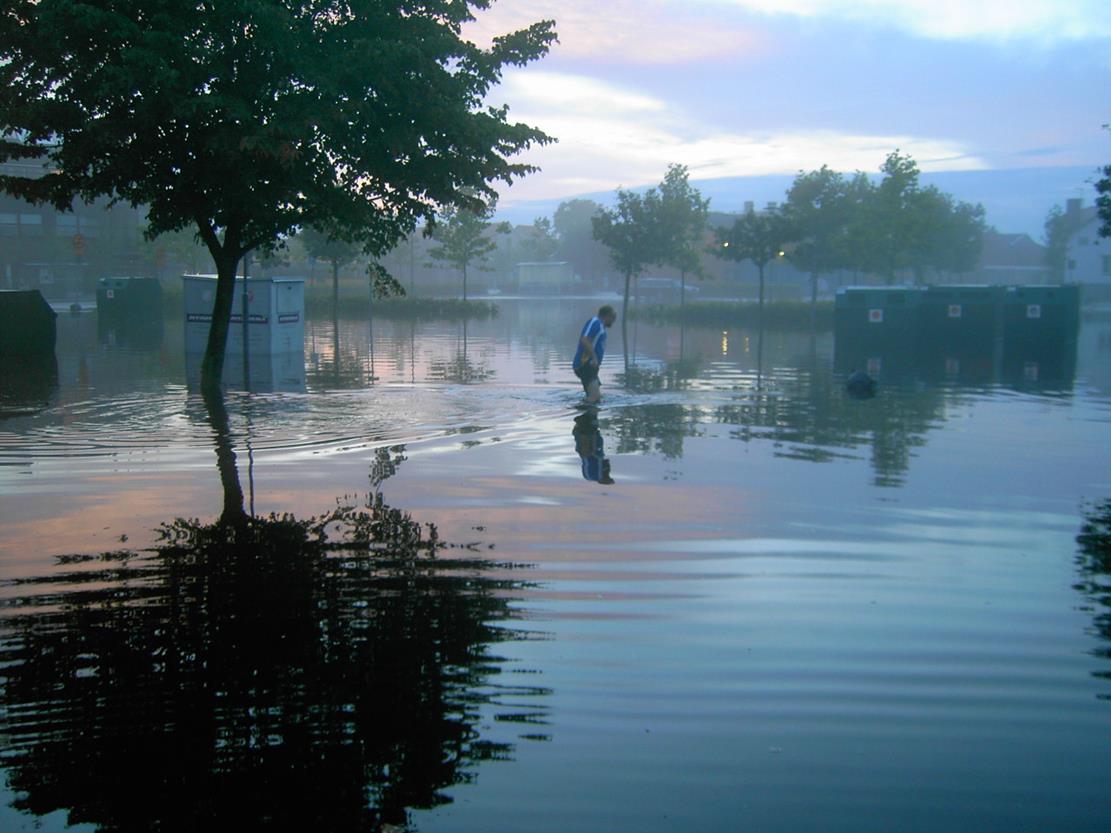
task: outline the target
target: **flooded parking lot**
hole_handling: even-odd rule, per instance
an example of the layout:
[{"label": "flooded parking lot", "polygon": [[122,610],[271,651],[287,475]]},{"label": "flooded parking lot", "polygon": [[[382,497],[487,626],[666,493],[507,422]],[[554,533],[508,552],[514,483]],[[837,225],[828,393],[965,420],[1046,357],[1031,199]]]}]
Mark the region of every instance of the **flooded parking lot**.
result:
[{"label": "flooded parking lot", "polygon": [[[97,331],[95,315],[59,317],[56,383],[6,403],[0,430],[0,559],[4,829],[194,830],[241,795],[239,826],[435,830],[1104,831],[1111,816],[1105,777],[1111,763],[1106,552],[1100,545],[1111,521],[1111,321],[1088,317],[1061,361],[986,363],[939,348],[916,361],[869,356],[880,387],[870,400],[848,396],[833,332],[685,329],[630,323],[628,372],[614,337],[602,368],[603,405],[589,412],[569,365],[576,334],[598,300],[503,300],[487,322],[308,321],[304,356],[252,367],[251,391],[233,382],[217,415],[196,395],[178,321],[139,344]],[[268,520],[233,541],[217,527],[231,495],[247,515]],[[612,483],[589,479],[602,459]]]}]

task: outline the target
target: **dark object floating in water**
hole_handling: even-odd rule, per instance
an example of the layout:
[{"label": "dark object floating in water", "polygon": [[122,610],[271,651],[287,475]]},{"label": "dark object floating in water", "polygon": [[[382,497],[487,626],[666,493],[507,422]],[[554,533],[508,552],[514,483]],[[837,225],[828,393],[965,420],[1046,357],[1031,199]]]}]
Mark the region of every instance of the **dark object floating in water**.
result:
[{"label": "dark object floating in water", "polygon": [[877,384],[875,380],[863,371],[854,370],[849,376],[846,382],[846,389],[849,394],[856,398],[869,398],[875,396]]}]

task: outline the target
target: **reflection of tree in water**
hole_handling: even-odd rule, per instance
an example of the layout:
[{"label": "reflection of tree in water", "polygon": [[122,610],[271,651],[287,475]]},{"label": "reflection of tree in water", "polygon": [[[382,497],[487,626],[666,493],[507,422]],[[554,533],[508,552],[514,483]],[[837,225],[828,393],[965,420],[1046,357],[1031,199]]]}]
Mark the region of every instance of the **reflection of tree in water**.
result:
[{"label": "reflection of tree in water", "polygon": [[679,404],[659,403],[626,407],[611,411],[601,423],[603,431],[616,435],[616,449],[619,454],[652,452],[661,454],[668,459],[682,458],[684,438],[700,435],[700,422],[696,410]]},{"label": "reflection of tree in water", "polygon": [[697,358],[686,358],[670,362],[661,368],[656,368],[640,365],[632,365],[622,373],[617,374],[617,383],[625,390],[635,393],[656,393],[664,391],[676,391],[689,389],[691,380],[697,378],[702,361]]},{"label": "reflection of tree in water", "polygon": [[[668,459],[682,458],[684,438],[700,435],[700,416],[697,408],[675,403],[648,403],[625,407],[607,413],[602,427],[616,435],[616,453],[659,453]],[[642,394],[684,390],[689,387],[690,380],[696,378],[700,364],[699,359],[689,358],[669,363],[660,369],[633,365],[617,377],[624,390]]]},{"label": "reflection of tree in water", "polygon": [[[1077,537],[1080,578],[1076,588],[1099,607],[1093,610],[1095,631],[1105,642],[1094,653],[1103,660],[1111,660],[1111,623],[1111,498],[1086,508],[1085,520]],[[1102,669],[1093,673],[1097,677],[1111,681],[1111,670]],[[1111,693],[1100,694],[1100,699],[1111,700]]]},{"label": "reflection of tree in water", "polygon": [[758,376],[758,381],[749,387],[737,390],[735,401],[715,408],[715,421],[732,426],[730,436],[742,441],[765,440],[775,443],[777,456],[814,462],[826,462],[845,457],[860,446],[870,446],[876,485],[902,486],[914,449],[925,445],[925,435],[943,417],[944,393],[936,389],[882,388],[878,397],[865,401],[855,400],[845,393],[842,380],[827,369],[818,367],[816,361],[800,362],[788,372],[778,371]]},{"label": "reflection of tree in water", "polygon": [[[309,325],[313,359],[306,368],[306,381],[313,387],[323,389],[362,389],[374,381],[372,342],[354,338],[340,339],[341,327],[337,317],[329,320],[330,330],[312,321]],[[325,342],[329,345],[330,355],[320,358],[318,351]],[[371,345],[371,353],[362,353],[359,348],[365,343]]]},{"label": "reflection of tree in water", "polygon": [[376,490],[389,478],[396,474],[400,464],[406,460],[404,444],[387,447],[379,447],[375,452],[375,457],[371,464],[370,473],[371,486]]},{"label": "reflection of tree in water", "polygon": [[454,357],[446,360],[440,359],[430,361],[428,374],[429,380],[460,383],[464,384],[489,380],[495,375],[495,371],[489,367],[488,362],[475,360],[468,356],[468,344],[467,323],[465,319],[462,326],[462,339]]},{"label": "reflection of tree in water", "polygon": [[[259,520],[230,510],[235,498],[227,495],[222,519],[212,525],[179,519],[162,527],[162,542],[152,550],[65,558],[62,572],[41,578],[11,582],[0,622],[0,661],[4,669],[0,725],[7,747],[2,760],[21,811],[39,815],[67,808],[71,823],[90,822],[110,831],[231,829],[378,830],[384,824],[409,826],[408,808],[428,808],[447,801],[443,789],[473,779],[478,761],[508,758],[510,746],[483,740],[477,729],[479,710],[511,695],[516,706],[499,705],[499,721],[543,722],[541,705],[521,705],[543,690],[496,683],[502,662],[490,649],[512,635],[502,624],[514,615],[507,597],[517,584],[483,575],[487,561],[437,558],[438,537],[376,496],[361,508],[343,507],[309,521],[281,515]],[[396,466],[400,453],[387,451],[383,464]]]},{"label": "reflection of tree in water", "polygon": [[[946,391],[931,387],[884,387],[876,398],[861,402],[846,395],[842,379],[820,360],[815,349],[769,371],[762,366],[763,339],[758,335],[756,350],[757,365],[726,389],[714,384],[715,392],[727,390],[731,400],[702,411],[694,399],[688,404],[650,402],[608,411],[607,426],[616,433],[618,453],[657,451],[672,459],[683,456],[683,438],[701,434],[700,426],[711,422],[729,427],[730,437],[746,442],[757,440],[773,442],[776,456],[820,463],[855,456],[857,448],[869,447],[877,486],[902,486],[915,449],[924,446],[926,434],[944,418]],[[685,360],[657,369],[634,365],[620,380],[627,391],[644,394],[684,391],[706,386],[697,380],[702,366],[698,360]]]}]

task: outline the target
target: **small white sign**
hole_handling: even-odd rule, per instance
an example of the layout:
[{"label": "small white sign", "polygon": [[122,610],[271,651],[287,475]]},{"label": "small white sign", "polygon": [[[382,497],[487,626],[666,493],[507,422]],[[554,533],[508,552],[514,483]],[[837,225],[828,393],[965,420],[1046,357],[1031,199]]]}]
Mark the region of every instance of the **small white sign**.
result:
[{"label": "small white sign", "polygon": [[115,296],[114,289],[106,289],[106,299],[113,300]]},{"label": "small white sign", "polygon": [[868,319],[870,323],[882,323],[884,319],[883,309],[870,309],[868,313]]},{"label": "small white sign", "polygon": [[1029,319],[1041,319],[1041,306],[1038,304],[1031,304],[1026,306],[1026,317]]},{"label": "small white sign", "polygon": [[962,305],[958,304],[950,304],[948,307],[948,318],[962,318]]}]

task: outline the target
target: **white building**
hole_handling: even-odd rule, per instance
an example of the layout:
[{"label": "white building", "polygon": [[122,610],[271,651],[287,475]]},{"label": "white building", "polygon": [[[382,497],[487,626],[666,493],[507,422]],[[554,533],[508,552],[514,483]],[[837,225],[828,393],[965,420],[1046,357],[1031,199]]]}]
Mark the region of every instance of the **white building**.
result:
[{"label": "white building", "polygon": [[1066,282],[1081,284],[1084,301],[1111,301],[1111,237],[1100,236],[1101,219],[1095,207],[1077,209],[1083,213],[1078,228],[1069,238],[1066,248]]}]

